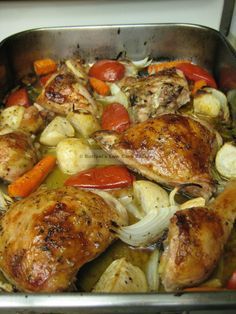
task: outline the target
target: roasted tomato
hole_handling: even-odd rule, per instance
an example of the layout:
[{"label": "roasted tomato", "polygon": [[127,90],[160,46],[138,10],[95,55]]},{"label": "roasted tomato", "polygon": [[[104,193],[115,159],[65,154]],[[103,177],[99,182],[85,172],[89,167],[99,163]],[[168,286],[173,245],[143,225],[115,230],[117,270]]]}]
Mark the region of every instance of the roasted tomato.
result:
[{"label": "roasted tomato", "polygon": [[90,77],[94,77],[100,80],[105,81],[112,82],[117,81],[123,78],[125,73],[125,68],[123,64],[117,61],[113,60],[101,60],[99,61],[98,61],[91,67],[89,71],[89,75]]},{"label": "roasted tomato", "polygon": [[216,82],[210,73],[204,69],[194,64],[190,63],[181,63],[177,65],[176,64],[176,68],[180,70],[185,74],[186,78],[190,80],[197,81],[202,80],[200,81],[205,81],[207,86],[214,87],[212,88],[217,88]]},{"label": "roasted tomato", "polygon": [[125,107],[122,105],[118,103],[114,103],[109,105],[108,105],[104,111],[102,117],[102,129],[109,130],[113,130],[119,132],[117,133],[121,133],[126,130],[130,126],[130,122],[129,115]]},{"label": "roasted tomato", "polygon": [[112,165],[108,166],[96,168],[92,168],[88,170],[82,171],[66,180],[65,183],[66,186],[72,186],[84,188],[106,189],[121,188],[126,187],[132,185],[133,179],[134,181],[134,176],[128,171],[126,167],[118,165]]},{"label": "roasted tomato", "polygon": [[28,94],[26,89],[25,88],[21,88],[16,90],[11,93],[10,94],[6,100],[6,107],[14,106],[17,105],[21,106],[28,107],[30,106],[30,102]]}]

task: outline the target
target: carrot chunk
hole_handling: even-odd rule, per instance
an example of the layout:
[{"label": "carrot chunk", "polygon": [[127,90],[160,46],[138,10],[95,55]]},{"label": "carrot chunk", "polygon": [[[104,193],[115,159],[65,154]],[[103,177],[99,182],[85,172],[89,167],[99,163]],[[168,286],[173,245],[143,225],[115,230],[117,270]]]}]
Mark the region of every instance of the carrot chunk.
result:
[{"label": "carrot chunk", "polygon": [[57,69],[57,65],[55,61],[49,58],[45,59],[40,59],[35,61],[34,64],[34,69],[36,74],[39,75],[39,76],[48,74],[56,71]]},{"label": "carrot chunk", "polygon": [[91,77],[90,79],[89,77],[89,82],[94,91],[100,95],[105,96],[109,95],[110,91],[110,89],[108,85],[104,82],[96,78]]},{"label": "carrot chunk", "polygon": [[148,67],[148,71],[149,75],[151,75],[155,74],[160,71],[167,69],[173,68],[180,64],[185,63],[190,63],[190,61],[186,60],[173,60],[175,61],[170,61],[162,62],[154,64],[149,65]]},{"label": "carrot chunk", "polygon": [[40,161],[29,171],[24,174],[19,178],[9,185],[8,186],[8,192],[11,197],[26,197],[38,188],[39,186],[53,169],[54,168],[56,163],[56,158],[53,156],[50,155],[46,156]]},{"label": "carrot chunk", "polygon": [[194,95],[198,92],[197,91],[201,89],[202,87],[207,86],[207,83],[203,80],[198,80],[200,81],[195,81],[193,86],[192,93],[191,91],[192,95]]}]

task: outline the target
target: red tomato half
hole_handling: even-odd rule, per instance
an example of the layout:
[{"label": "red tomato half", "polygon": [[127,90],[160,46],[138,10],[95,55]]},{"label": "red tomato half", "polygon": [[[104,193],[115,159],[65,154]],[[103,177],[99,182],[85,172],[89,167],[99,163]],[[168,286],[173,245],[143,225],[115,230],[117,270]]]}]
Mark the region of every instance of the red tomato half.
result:
[{"label": "red tomato half", "polygon": [[96,168],[92,168],[88,170],[83,171],[67,179],[64,184],[67,186],[72,186],[84,188],[106,189],[121,188],[129,186],[133,184],[134,177],[124,166],[116,165],[107,166]]},{"label": "red tomato half", "polygon": [[9,95],[6,101],[6,107],[8,107],[16,105],[27,107],[31,106],[30,105],[30,102],[27,91],[25,88],[21,88],[17,90],[16,90]]},{"label": "red tomato half", "polygon": [[117,133],[121,133],[126,130],[130,126],[130,122],[129,115],[125,107],[122,105],[118,103],[114,103],[109,105],[108,105],[104,111],[102,117],[102,129],[109,130],[113,130],[119,132]]},{"label": "red tomato half", "polygon": [[124,65],[117,61],[113,60],[102,60],[98,61],[91,67],[89,71],[89,75],[90,77],[94,77],[100,80],[104,81],[113,82],[122,79],[125,73],[125,69]]},{"label": "red tomato half", "polygon": [[202,80],[206,82],[208,87],[209,86],[215,88],[217,88],[216,82],[210,73],[204,69],[194,64],[190,63],[183,63],[176,65],[176,68],[182,71],[189,80],[197,81]]},{"label": "red tomato half", "polygon": [[39,80],[41,85],[44,86],[45,86],[50,78],[51,78],[52,74],[51,73],[40,77],[40,79]]},{"label": "red tomato half", "polygon": [[231,277],[227,283],[226,286],[227,289],[236,290],[236,271],[234,272],[233,273]]}]

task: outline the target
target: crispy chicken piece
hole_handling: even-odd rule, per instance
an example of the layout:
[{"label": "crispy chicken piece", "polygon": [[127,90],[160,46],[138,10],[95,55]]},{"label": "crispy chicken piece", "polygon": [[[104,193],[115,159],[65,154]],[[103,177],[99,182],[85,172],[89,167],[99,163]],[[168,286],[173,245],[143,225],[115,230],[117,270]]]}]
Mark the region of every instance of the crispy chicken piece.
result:
[{"label": "crispy chicken piece", "polygon": [[216,198],[214,202],[210,204],[209,208],[204,207],[187,209],[182,211],[178,211],[173,217],[170,223],[167,244],[161,259],[160,269],[162,281],[166,291],[176,291],[186,287],[196,286],[208,278],[215,268],[223,251],[224,246],[229,238],[236,216],[236,180],[227,186],[225,191]]},{"label": "crispy chicken piece", "polygon": [[93,259],[107,248],[114,238],[114,234],[110,231],[112,224],[120,224],[120,221],[114,208],[109,205],[98,195],[87,191],[77,189],[73,187],[65,187],[53,190],[41,189],[32,194],[27,198],[20,201],[12,205],[1,221],[0,250],[1,257],[0,262],[0,268],[11,283],[15,285],[20,291],[35,292],[52,292],[61,291],[67,289],[75,278],[77,272],[82,265]]},{"label": "crispy chicken piece", "polygon": [[84,109],[94,114],[96,113],[96,105],[92,97],[89,93],[85,86],[70,72],[65,69],[65,67],[61,67],[63,68],[51,78],[36,100],[37,103],[48,110],[56,113],[62,115],[66,115],[70,112],[79,109]]},{"label": "crispy chicken piece", "polygon": [[159,114],[172,110],[176,110],[185,104],[190,101],[190,93],[187,81],[181,71],[170,69],[161,72],[155,76],[142,77],[133,78],[135,77],[127,77],[122,82],[122,91],[128,96],[131,107],[131,116],[134,122],[141,122],[151,118],[155,117]]},{"label": "crispy chicken piece", "polygon": [[24,133],[19,131],[8,133],[0,136],[0,178],[9,182],[11,182],[15,180],[27,171],[31,169],[38,160],[37,152],[35,148],[32,143],[30,136]]},{"label": "crispy chicken piece", "polygon": [[132,126],[122,134],[110,131],[98,131],[94,133],[93,137],[102,148],[110,154],[126,164],[130,168],[135,171],[150,179],[168,186],[177,186],[183,184],[196,184],[202,187],[196,186],[189,187],[187,191],[193,195],[201,195],[207,198],[211,195],[214,189],[213,182],[210,172],[210,165],[217,149],[217,145],[214,133],[209,130],[197,121],[189,117],[172,114],[165,114],[154,119],[150,119],[144,122],[136,124]]}]

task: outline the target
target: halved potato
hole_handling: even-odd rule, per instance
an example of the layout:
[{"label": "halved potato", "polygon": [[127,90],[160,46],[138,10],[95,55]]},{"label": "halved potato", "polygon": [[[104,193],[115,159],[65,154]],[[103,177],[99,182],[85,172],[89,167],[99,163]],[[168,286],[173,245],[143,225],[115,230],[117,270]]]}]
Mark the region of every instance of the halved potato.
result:
[{"label": "halved potato", "polygon": [[75,174],[81,171],[88,169],[96,165],[96,159],[90,147],[86,144],[84,140],[76,138],[69,138],[63,140],[59,142],[56,149],[56,153],[59,166],[62,171],[67,174]]},{"label": "halved potato", "polygon": [[41,135],[40,138],[40,143],[50,146],[56,146],[61,140],[66,138],[68,137],[72,137],[76,134],[75,133],[74,129],[70,123],[67,119],[63,117],[57,116],[52,120],[44,130]]},{"label": "halved potato", "polygon": [[67,116],[67,118],[73,126],[80,134],[86,138],[88,138],[91,134],[100,129],[100,126],[97,120],[90,112],[83,110],[78,110],[75,112],[70,112]]}]

